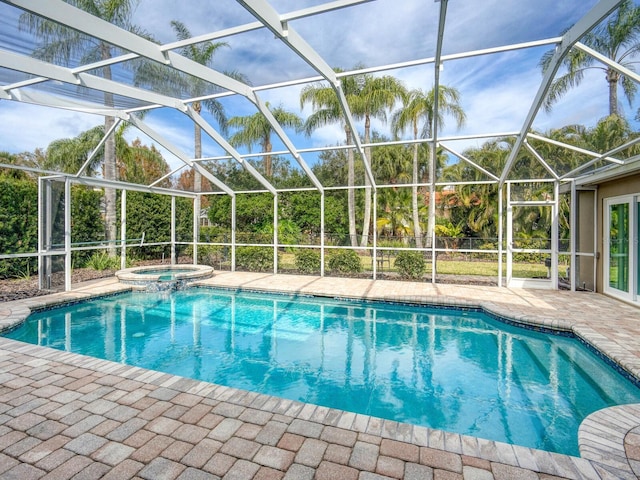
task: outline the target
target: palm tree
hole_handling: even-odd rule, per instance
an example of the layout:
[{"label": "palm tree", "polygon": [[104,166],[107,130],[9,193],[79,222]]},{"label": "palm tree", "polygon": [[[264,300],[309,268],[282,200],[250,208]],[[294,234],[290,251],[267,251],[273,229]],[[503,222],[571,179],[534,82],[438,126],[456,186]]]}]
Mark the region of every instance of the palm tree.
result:
[{"label": "palm tree", "polygon": [[[20,18],[20,25],[41,40],[41,46],[34,51],[34,57],[47,61],[67,65],[78,59],[81,65],[112,58],[115,47],[103,41],[30,13],[23,13]],[[148,37],[144,32],[130,23],[135,0],[111,0],[107,2],[96,0],[66,0],[72,5],[124,29]],[[112,188],[105,188],[105,202],[106,238],[109,243],[109,253],[114,256],[116,252],[115,243],[117,233],[116,214],[116,191]],[[104,144],[104,178],[108,180],[116,180],[116,156],[115,137],[111,134]],[[111,67],[107,65],[100,68],[103,78],[112,79]],[[113,94],[104,93],[104,104],[108,107],[114,107]],[[105,116],[104,127],[105,132],[110,130],[115,121],[113,117]]]},{"label": "palm tree", "polygon": [[[314,112],[307,119],[303,127],[304,132],[309,135],[318,128],[338,122],[343,122],[346,145],[352,141],[352,132],[349,124],[345,120],[342,108],[337,95],[334,89],[321,83],[315,83],[302,88],[300,100],[301,107],[310,102]],[[348,194],[348,218],[349,234],[352,246],[358,246],[355,217],[355,192],[353,188],[355,184],[355,176],[354,153],[352,149],[347,149],[347,164],[348,172],[347,176]],[[345,76],[340,79],[341,87],[349,106],[360,89],[358,76]],[[334,70],[338,73],[342,72],[341,68]]]},{"label": "palm tree", "polygon": [[[182,55],[200,64],[211,67],[213,63],[213,57],[221,47],[228,47],[228,43],[207,41],[202,43],[187,45],[180,50]],[[227,126],[227,120],[223,105],[215,99],[193,101],[192,106],[196,113],[201,114],[203,105],[208,112],[212,114],[222,132],[226,134]],[[212,89],[212,85],[199,78],[190,76],[181,76],[183,92],[190,97],[195,98],[202,96]],[[182,22],[173,19],[171,25],[179,41],[187,40],[193,36]],[[202,135],[200,126],[194,122],[194,159],[202,158]],[[202,189],[202,180],[200,172],[194,171],[194,191],[199,193]]]},{"label": "palm tree", "polygon": [[[364,119],[364,144],[371,144],[371,118],[375,118],[383,122],[387,121],[387,111],[392,109],[396,101],[401,99],[403,94],[406,90],[399,80],[391,76],[374,77],[369,75],[362,75],[363,82],[360,90],[351,102],[350,107],[355,118]],[[361,246],[365,247],[368,243],[371,212],[371,188],[365,188],[365,200],[363,226],[361,242]],[[371,161],[371,147],[367,146],[365,150],[366,161]],[[365,187],[370,185],[369,177],[365,176]]]},{"label": "palm tree", "polygon": [[[240,129],[229,138],[230,144],[237,147],[242,145],[247,147],[251,151],[252,146],[257,143],[261,146],[262,150],[265,154],[263,158],[266,177],[272,177],[273,173],[272,168],[272,157],[270,153],[272,150],[271,135],[273,132],[273,128],[271,124],[260,111],[250,116],[240,116],[232,117],[228,122],[229,126]],[[300,117],[293,113],[285,110],[281,106],[272,110],[272,114],[281,126],[293,128],[297,130],[302,129],[303,123]]]},{"label": "palm tree", "polygon": [[[630,70],[634,71],[635,57],[640,50],[640,7],[634,5],[633,0],[624,0],[620,5],[617,11],[609,18],[607,22],[583,37],[582,43]],[[625,95],[631,105],[638,87],[633,80],[608,66],[601,66],[595,58],[581,50],[573,48],[569,53],[563,63],[567,70],[565,74],[556,79],[552,84],[544,104],[547,111],[571,88],[580,84],[586,71],[590,69],[597,69],[603,71],[609,88],[609,115],[618,114],[618,85],[620,81]],[[540,65],[546,71],[555,51],[549,51],[542,58]]]},{"label": "palm tree", "polygon": [[[396,136],[408,128],[412,129],[414,139],[418,139],[418,134],[425,138],[431,136],[434,121],[435,101],[435,87],[426,92],[420,89],[405,91],[402,98],[403,106],[392,115],[392,131]],[[438,89],[439,100],[437,121],[439,125],[444,125],[444,115],[451,115],[455,120],[458,127],[462,126],[466,120],[466,116],[460,104],[460,93],[454,88],[440,85]],[[412,190],[412,210],[415,240],[417,248],[422,248],[422,235],[420,226],[417,188],[419,167],[418,162],[419,145],[415,142],[413,151]],[[432,238],[431,226],[429,223],[427,238]],[[421,131],[420,122],[424,122]],[[429,155],[429,162],[433,161]],[[428,167],[427,172],[432,171]]]},{"label": "palm tree", "polygon": [[[370,143],[371,135],[371,118],[376,118],[382,121],[386,121],[386,112],[392,108],[404,89],[399,81],[392,76],[375,77],[365,74],[341,77],[341,86],[354,119],[364,119],[364,144]],[[321,84],[313,84],[304,88],[301,93],[301,107],[310,101],[315,111],[307,120],[304,128],[307,134],[320,127],[339,121],[343,121],[347,145],[351,141],[353,133],[344,118],[343,112],[337,96],[334,90]],[[348,150],[348,183],[349,233],[351,238],[352,246],[357,246],[357,236],[355,222],[355,193],[353,187],[355,183],[354,155],[352,150]],[[371,219],[371,189],[366,187],[363,225],[361,245],[367,246]],[[365,147],[365,154],[369,162],[371,158],[371,147]],[[365,176],[365,187],[370,185],[369,179]],[[335,69],[339,73],[343,70]]]},{"label": "palm tree", "polygon": [[[495,184],[480,183],[476,184],[471,183],[464,185],[456,185],[454,194],[449,198],[449,204],[454,206],[457,214],[455,219],[463,219],[468,229],[467,233],[480,235],[486,239],[497,237],[498,213],[497,209],[499,190]],[[502,139],[486,141],[480,148],[470,148],[465,151],[464,155],[487,170],[495,174],[501,171],[506,161],[510,148],[510,144]],[[487,176],[479,170],[465,162],[461,161],[445,168],[442,176],[445,181],[458,181],[471,182],[488,180]],[[449,209],[450,213],[454,209]]]}]

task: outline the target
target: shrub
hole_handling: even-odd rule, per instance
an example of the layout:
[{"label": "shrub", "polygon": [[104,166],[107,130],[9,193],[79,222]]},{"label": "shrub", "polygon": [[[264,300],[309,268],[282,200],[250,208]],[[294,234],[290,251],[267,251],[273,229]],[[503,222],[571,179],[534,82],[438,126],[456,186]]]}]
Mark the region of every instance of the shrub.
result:
[{"label": "shrub", "polygon": [[100,271],[113,269],[114,270],[120,268],[120,257],[109,256],[107,252],[99,252],[94,254],[85,262],[85,267]]},{"label": "shrub", "polygon": [[338,274],[345,274],[358,273],[362,271],[362,266],[358,254],[353,250],[341,250],[331,255],[328,261],[328,266],[331,273]]},{"label": "shrub", "polygon": [[236,252],[236,264],[239,268],[250,271],[259,272],[264,272],[273,270],[273,249],[268,247],[239,247]]},{"label": "shrub", "polygon": [[419,252],[409,251],[399,252],[396,258],[394,264],[402,278],[417,280],[422,278],[426,271],[426,264],[423,255]]},{"label": "shrub", "polygon": [[320,252],[310,249],[300,249],[294,253],[296,267],[301,274],[312,274],[320,272],[321,262],[321,257]]}]

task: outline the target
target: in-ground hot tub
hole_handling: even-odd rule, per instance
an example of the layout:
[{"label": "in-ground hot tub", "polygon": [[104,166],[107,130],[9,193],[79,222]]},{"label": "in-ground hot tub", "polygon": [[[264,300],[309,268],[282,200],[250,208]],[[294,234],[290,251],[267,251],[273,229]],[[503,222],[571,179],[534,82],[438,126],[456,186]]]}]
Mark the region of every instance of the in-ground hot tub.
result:
[{"label": "in-ground hot tub", "polygon": [[213,267],[204,265],[161,265],[159,266],[146,266],[130,268],[116,272],[116,276],[120,282],[153,291],[173,289],[182,287],[192,282],[209,278],[213,275],[214,271]]}]

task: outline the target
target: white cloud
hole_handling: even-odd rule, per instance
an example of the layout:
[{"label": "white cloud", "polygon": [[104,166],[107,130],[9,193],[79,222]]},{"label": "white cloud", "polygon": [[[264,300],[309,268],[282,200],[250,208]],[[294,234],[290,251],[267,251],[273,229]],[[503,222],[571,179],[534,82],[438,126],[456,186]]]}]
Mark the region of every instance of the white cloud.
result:
[{"label": "white cloud", "polygon": [[0,125],[2,125],[2,141],[0,145],[0,149],[11,153],[32,152],[37,148],[45,149],[53,140],[75,137],[81,132],[104,123],[103,117],[70,111],[8,101],[2,101],[0,105]]}]

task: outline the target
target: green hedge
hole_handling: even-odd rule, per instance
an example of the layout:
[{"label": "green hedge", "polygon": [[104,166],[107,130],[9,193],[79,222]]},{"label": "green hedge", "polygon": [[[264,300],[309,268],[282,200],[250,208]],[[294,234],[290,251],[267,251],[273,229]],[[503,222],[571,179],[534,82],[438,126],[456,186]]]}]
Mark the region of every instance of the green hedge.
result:
[{"label": "green hedge", "polygon": [[269,247],[238,247],[236,251],[236,266],[240,269],[255,272],[265,272],[273,270],[273,249]]},{"label": "green hedge", "polygon": [[[0,174],[0,254],[31,253],[37,251],[37,185],[33,180],[25,178],[11,178]],[[37,271],[37,257],[6,260],[0,260],[0,278],[22,277],[27,276]]]}]

